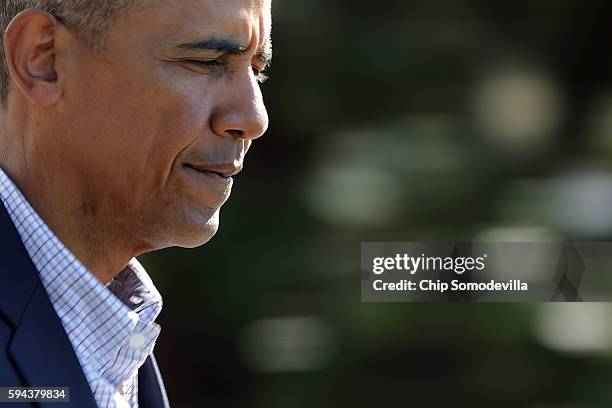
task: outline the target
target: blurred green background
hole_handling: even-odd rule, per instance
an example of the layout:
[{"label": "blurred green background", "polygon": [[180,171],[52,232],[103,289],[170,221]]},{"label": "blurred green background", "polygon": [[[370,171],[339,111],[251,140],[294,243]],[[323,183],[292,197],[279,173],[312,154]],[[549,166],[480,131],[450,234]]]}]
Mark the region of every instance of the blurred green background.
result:
[{"label": "blurred green background", "polygon": [[222,208],[220,233],[208,244],[196,250],[170,249],[140,258],[164,296],[165,305],[159,320],[163,328],[155,351],[174,407],[474,407],[579,408],[612,406],[612,304],[360,304],[360,241],[447,241],[489,238],[527,241],[551,236],[577,240],[612,241],[612,2],[583,0],[495,1],[473,0],[402,1],[274,0],[274,60],[269,81],[263,85],[272,124],[268,134],[254,143],[244,172],[237,178],[231,200]]}]

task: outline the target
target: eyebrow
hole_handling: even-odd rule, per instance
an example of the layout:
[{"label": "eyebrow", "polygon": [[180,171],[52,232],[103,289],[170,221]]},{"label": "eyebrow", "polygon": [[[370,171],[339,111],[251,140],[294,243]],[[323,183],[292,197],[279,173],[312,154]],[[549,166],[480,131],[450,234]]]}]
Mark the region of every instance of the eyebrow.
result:
[{"label": "eyebrow", "polygon": [[[178,48],[189,50],[216,51],[226,54],[235,55],[244,55],[248,49],[235,40],[228,38],[220,38],[214,37],[209,39],[198,40],[191,42],[178,45]],[[269,39],[264,47],[259,47],[256,53],[255,57],[267,68],[271,63],[272,58],[271,43]]]}]

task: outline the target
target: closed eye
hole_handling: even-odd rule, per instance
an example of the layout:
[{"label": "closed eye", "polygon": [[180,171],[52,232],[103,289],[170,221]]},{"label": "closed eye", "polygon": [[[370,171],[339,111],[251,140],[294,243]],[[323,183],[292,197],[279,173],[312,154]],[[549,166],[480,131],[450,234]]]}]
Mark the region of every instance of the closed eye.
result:
[{"label": "closed eye", "polygon": [[184,68],[190,71],[197,73],[209,73],[218,76],[222,74],[225,68],[225,63],[217,59],[212,59],[208,60],[202,59],[190,59],[187,58],[183,59],[175,59],[174,61]]},{"label": "closed eye", "polygon": [[[213,60],[184,60],[187,64],[194,65],[199,68],[202,68],[220,70],[224,69],[226,64],[218,59]],[[263,83],[269,79],[269,76],[264,73],[262,69],[260,69],[256,66],[254,64],[251,68],[254,74],[256,79],[259,83]]]},{"label": "closed eye", "polygon": [[186,60],[187,63],[202,67],[211,68],[222,68],[225,66],[224,65],[221,61],[217,60]]}]

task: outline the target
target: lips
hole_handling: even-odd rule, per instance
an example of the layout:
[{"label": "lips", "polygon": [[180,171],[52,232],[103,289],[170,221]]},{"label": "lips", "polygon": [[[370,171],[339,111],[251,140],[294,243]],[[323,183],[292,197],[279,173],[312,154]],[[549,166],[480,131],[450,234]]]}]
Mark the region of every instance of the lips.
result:
[{"label": "lips", "polygon": [[180,167],[183,170],[179,173],[184,183],[183,185],[186,196],[191,197],[196,203],[207,208],[220,208],[230,196],[234,180],[233,176],[239,173],[242,169],[242,162],[239,167],[233,163],[229,164],[214,164],[190,161],[191,162],[183,162]]},{"label": "lips", "polygon": [[230,178],[236,175],[242,171],[242,165],[237,166],[233,163],[211,165],[213,164],[195,164],[187,163],[183,166],[202,173],[207,173],[216,175],[220,177],[226,178]]}]

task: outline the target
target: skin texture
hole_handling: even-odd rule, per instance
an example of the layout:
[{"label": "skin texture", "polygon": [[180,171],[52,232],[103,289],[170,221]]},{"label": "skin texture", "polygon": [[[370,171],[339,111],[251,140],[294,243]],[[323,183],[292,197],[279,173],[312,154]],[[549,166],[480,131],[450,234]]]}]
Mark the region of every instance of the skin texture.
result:
[{"label": "skin texture", "polygon": [[[6,31],[4,40],[12,81],[8,104],[2,114],[0,166],[8,173],[52,230],[86,267],[104,283],[116,276],[135,255],[172,246],[195,247],[206,243],[218,229],[220,208],[230,195],[232,179],[228,176],[242,169],[244,158],[253,140],[263,135],[269,123],[257,79],[257,71],[263,69],[270,52],[270,0],[158,0],[121,17],[109,32],[104,48],[100,54],[93,53],[80,38],[48,14],[39,10],[27,10],[16,17]],[[228,48],[229,43],[235,49],[213,50],[209,48]]]}]

